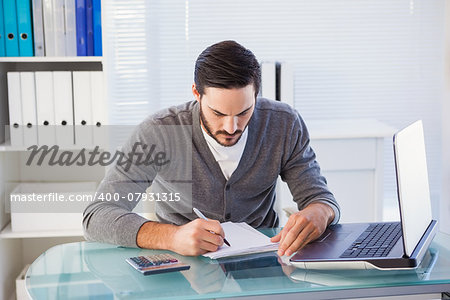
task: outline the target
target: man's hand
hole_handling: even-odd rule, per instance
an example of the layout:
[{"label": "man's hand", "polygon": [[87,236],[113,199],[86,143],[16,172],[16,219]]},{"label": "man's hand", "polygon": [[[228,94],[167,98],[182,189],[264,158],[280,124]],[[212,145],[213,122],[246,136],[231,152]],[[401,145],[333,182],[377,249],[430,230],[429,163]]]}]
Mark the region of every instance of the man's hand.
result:
[{"label": "man's hand", "polygon": [[203,254],[210,251],[215,251],[223,244],[224,232],[219,221],[211,220],[196,219],[186,224],[181,226],[166,224],[162,224],[155,222],[147,222],[141,227],[137,235],[137,244],[139,247],[153,249],[164,249],[173,251],[182,255],[195,256]]},{"label": "man's hand", "polygon": [[271,242],[280,242],[278,253],[279,256],[285,255],[288,256],[301,249],[307,244],[321,236],[325,230],[329,223],[331,223],[334,218],[334,211],[328,204],[317,202],[315,202],[310,204],[302,210],[290,216],[286,225],[279,234],[271,238]]},{"label": "man's hand", "polygon": [[219,246],[223,245],[224,232],[218,220],[210,220],[196,219],[186,224],[178,227],[171,239],[172,241],[170,249],[171,250],[180,254],[185,255],[196,256],[212,251],[216,251]]}]

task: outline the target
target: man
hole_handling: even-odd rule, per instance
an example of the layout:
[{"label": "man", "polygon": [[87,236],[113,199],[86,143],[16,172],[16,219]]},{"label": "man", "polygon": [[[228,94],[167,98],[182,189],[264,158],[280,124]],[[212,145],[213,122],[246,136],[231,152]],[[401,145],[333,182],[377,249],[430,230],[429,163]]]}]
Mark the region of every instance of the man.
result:
[{"label": "man", "polygon": [[[278,218],[273,209],[275,198],[275,188],[278,175],[287,182],[300,211],[291,216],[282,231],[272,238],[272,242],[280,242],[278,254],[289,256],[321,235],[329,224],[338,222],[339,207],[327,186],[309,143],[309,133],[300,115],[287,104],[257,97],[260,86],[261,73],[259,64],[252,52],[233,41],[223,41],[207,48],[199,56],[196,62],[192,90],[195,100],[163,111],[149,117],[140,124],[124,148],[125,152],[135,149],[138,143],[142,155],[147,155],[150,147],[141,145],[164,144],[170,160],[159,157],[162,162],[159,166],[133,163],[128,169],[119,164],[110,170],[99,187],[97,194],[119,194],[118,201],[103,201],[99,199],[87,207],[84,213],[83,223],[86,239],[123,245],[155,249],[168,249],[183,255],[197,255],[216,250],[223,244],[224,234],[219,222],[246,222],[254,227],[273,227],[278,225]],[[151,185],[153,191],[177,191],[177,184],[183,192],[183,202],[156,201],[156,214],[159,221],[151,221],[131,212],[138,202],[123,200],[130,193],[145,193],[146,188]],[[183,149],[184,145],[191,150],[192,160],[189,164],[169,153]],[[181,128],[178,137],[155,130],[161,126],[189,127],[191,134]],[[208,220],[199,219],[192,212],[192,207],[196,207],[205,214]],[[188,182],[192,190],[180,187],[187,182],[181,179],[192,176]],[[170,147],[167,138],[171,138],[178,147]],[[130,153],[129,162],[135,161]],[[184,176],[178,176],[177,172],[184,172]],[[172,165],[166,168],[165,163]]]}]

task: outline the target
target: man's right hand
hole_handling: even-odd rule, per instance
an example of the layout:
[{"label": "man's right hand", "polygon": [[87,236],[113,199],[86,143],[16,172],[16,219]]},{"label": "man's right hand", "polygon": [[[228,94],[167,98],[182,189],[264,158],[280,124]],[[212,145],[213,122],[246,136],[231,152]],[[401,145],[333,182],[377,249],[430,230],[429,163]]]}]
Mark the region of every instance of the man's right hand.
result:
[{"label": "man's right hand", "polygon": [[183,255],[194,256],[217,250],[219,246],[223,245],[224,232],[218,220],[210,220],[196,219],[186,224],[177,227],[171,239],[172,241],[170,250]]},{"label": "man's right hand", "polygon": [[223,245],[224,232],[219,221],[211,220],[196,219],[182,226],[149,222],[142,225],[137,235],[137,245],[142,248],[171,250],[182,255],[195,256],[208,252],[217,250],[219,246]]}]

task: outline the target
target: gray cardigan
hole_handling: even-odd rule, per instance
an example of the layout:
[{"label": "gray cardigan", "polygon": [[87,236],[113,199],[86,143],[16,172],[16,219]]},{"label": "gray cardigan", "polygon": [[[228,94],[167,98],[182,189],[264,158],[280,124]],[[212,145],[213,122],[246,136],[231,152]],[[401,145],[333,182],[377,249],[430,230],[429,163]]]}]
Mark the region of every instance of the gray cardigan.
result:
[{"label": "gray cardigan", "polygon": [[[165,199],[167,201],[154,201],[157,216],[160,222],[181,225],[197,218],[191,209],[196,206],[206,217],[221,221],[245,222],[254,227],[274,227],[278,225],[278,218],[273,208],[276,196],[275,191],[278,174],[287,183],[299,210],[315,201],[325,202],[333,208],[336,214],[334,224],[339,218],[339,206],[327,187],[325,178],[321,176],[319,166],[315,159],[315,154],[309,144],[309,135],[304,122],[296,110],[281,102],[257,98],[255,109],[248,126],[248,139],[238,167],[227,181],[209,149],[202,133],[199,119],[199,102],[191,101],[179,106],[169,108],[147,118],[139,125],[122,149],[123,153],[130,153],[134,145],[135,151],[152,158],[149,164],[136,163],[137,155],[129,156],[128,164],[117,164],[109,169],[97,191],[97,199],[84,210],[83,225],[86,239],[126,246],[136,247],[136,238],[138,230],[148,220],[132,211],[139,201],[138,195],[144,192],[151,185],[152,198],[141,198],[146,201]],[[110,201],[106,201],[105,195],[110,193]]]}]

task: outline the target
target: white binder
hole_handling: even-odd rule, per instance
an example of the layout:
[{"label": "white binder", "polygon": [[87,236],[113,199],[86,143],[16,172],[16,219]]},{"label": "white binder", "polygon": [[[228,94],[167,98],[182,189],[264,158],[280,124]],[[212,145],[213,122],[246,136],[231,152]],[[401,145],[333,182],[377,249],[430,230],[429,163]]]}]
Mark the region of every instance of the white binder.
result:
[{"label": "white binder", "polygon": [[104,96],[103,71],[91,71],[91,92],[92,104],[93,120],[93,124],[97,126],[106,125],[107,123],[107,119],[106,100]]},{"label": "white binder", "polygon": [[55,37],[54,29],[53,8],[53,0],[42,0],[43,8],[44,31],[45,53],[46,56],[56,56],[56,52]]},{"label": "white binder", "polygon": [[94,145],[98,145],[103,148],[108,145],[108,125],[108,114],[104,89],[104,79],[102,71],[91,71],[91,102],[93,122],[93,139]]},{"label": "white binder", "polygon": [[73,71],[73,89],[74,111],[75,137],[75,145],[82,147],[88,147],[93,145],[93,133],[92,128],[93,122],[91,98],[91,71]]},{"label": "white binder", "polygon": [[1,144],[5,143],[6,139],[7,136],[9,140],[9,129],[10,128],[6,127],[8,123],[8,113],[9,115],[8,107],[8,103],[5,101],[1,101],[0,104],[0,144]]},{"label": "white binder", "polygon": [[275,62],[262,62],[261,65],[261,97],[273,100],[276,100],[276,67]]},{"label": "white binder", "polygon": [[53,20],[55,44],[55,56],[65,56],[65,21],[64,4],[64,0],[53,0]]},{"label": "white binder", "polygon": [[33,37],[35,56],[45,56],[44,37],[43,13],[43,11],[42,0],[32,0],[33,18],[33,31],[34,35]]},{"label": "white binder", "polygon": [[56,140],[57,144],[61,147],[73,146],[74,142],[74,129],[72,93],[72,73],[69,71],[53,71],[53,87],[54,99]]},{"label": "white binder", "polygon": [[280,101],[287,103],[293,107],[294,107],[294,83],[293,68],[291,64],[284,62],[282,64],[281,62],[280,83]]},{"label": "white binder", "polygon": [[35,72],[36,98],[37,113],[38,133],[38,141],[40,145],[47,145],[50,147],[56,144],[55,129],[55,120],[53,86],[53,77],[52,72],[38,71],[40,72]]},{"label": "white binder", "polygon": [[20,76],[20,72],[7,72],[8,88],[8,96],[10,128],[10,140],[12,146],[24,146],[23,131],[23,119],[22,108],[21,95]]},{"label": "white binder", "polygon": [[35,83],[35,76],[34,72],[20,72],[21,95],[22,105],[23,124],[24,142],[25,147],[29,147],[38,143],[37,118],[36,106]]},{"label": "white binder", "polygon": [[65,20],[65,50],[66,56],[77,56],[76,33],[76,19],[75,0],[65,0],[64,8]]}]

